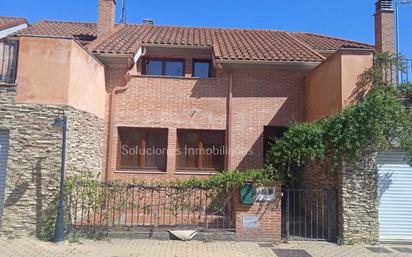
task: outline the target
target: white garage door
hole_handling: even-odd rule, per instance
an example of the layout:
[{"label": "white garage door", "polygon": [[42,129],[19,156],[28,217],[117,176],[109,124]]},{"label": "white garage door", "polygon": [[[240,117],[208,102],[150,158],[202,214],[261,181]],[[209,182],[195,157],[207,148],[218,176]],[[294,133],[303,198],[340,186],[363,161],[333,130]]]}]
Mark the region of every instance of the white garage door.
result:
[{"label": "white garage door", "polygon": [[9,145],[9,135],[8,131],[0,130],[0,227],[1,229],[1,224],[3,212],[4,196],[5,185],[7,166],[8,151]]},{"label": "white garage door", "polygon": [[380,233],[380,240],[383,242],[389,242],[393,241],[402,242],[412,242],[412,168],[404,152],[394,150],[394,151],[378,154],[379,172],[379,211]]}]

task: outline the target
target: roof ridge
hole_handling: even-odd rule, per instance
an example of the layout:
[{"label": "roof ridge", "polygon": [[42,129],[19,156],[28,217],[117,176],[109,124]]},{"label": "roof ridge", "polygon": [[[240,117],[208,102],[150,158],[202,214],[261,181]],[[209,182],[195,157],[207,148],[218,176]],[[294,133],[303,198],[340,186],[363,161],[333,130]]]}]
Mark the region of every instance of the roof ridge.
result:
[{"label": "roof ridge", "polygon": [[272,32],[287,32],[289,31],[283,30],[267,29],[247,28],[225,28],[217,27],[197,26],[189,26],[169,25],[158,25],[138,24],[134,24],[124,23],[128,26],[149,26],[154,27],[173,28],[186,28],[201,29],[220,30],[226,30],[245,31],[253,31]]},{"label": "roof ridge", "polygon": [[374,45],[362,42],[357,41],[344,38],[334,36],[330,36],[316,33],[306,32],[292,32],[290,33],[299,34],[304,34],[313,36],[323,38],[339,40],[348,42],[352,43],[361,44],[369,46],[374,47]]},{"label": "roof ridge", "polygon": [[327,59],[326,58],[312,48],[307,44],[301,40],[297,38],[290,32],[286,32],[287,35],[300,44],[311,51],[312,52],[323,60]]},{"label": "roof ridge", "polygon": [[75,21],[69,21],[55,20],[43,19],[38,22],[35,23],[44,22],[48,22],[52,23],[50,22],[59,23],[68,23],[73,24],[77,23],[77,24],[81,23],[79,24],[90,24],[97,25],[97,22],[91,22]]}]

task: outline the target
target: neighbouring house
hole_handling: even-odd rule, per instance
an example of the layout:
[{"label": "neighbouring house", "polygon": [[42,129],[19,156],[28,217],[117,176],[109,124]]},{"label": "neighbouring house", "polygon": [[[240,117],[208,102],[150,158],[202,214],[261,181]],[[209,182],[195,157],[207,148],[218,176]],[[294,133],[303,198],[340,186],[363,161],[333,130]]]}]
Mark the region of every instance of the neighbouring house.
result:
[{"label": "neighbouring house", "polygon": [[[206,177],[218,171],[262,168],[265,153],[273,136],[281,136],[291,122],[317,120],[343,108],[356,99],[358,77],[372,65],[375,46],[363,43],[316,34],[268,30],[159,26],[149,22],[142,24],[115,24],[116,0],[98,0],[99,19],[97,23],[54,21],[40,21],[6,38],[15,48],[12,58],[7,61],[17,72],[7,76],[0,70],[0,217],[1,234],[37,234],[41,232],[40,222],[44,219],[48,204],[55,199],[60,163],[61,132],[52,126],[54,119],[64,113],[68,120],[68,129],[66,165],[69,172],[92,171],[108,183],[117,180],[158,180],[187,179],[193,176]],[[367,190],[348,191],[352,180],[335,185],[344,198],[361,199],[362,205],[342,203],[343,214],[337,221],[344,230],[339,232],[360,242],[376,242],[379,233],[376,200]],[[245,234],[238,238],[245,239],[247,235],[270,241],[280,240],[282,215],[279,189],[275,206],[259,219],[259,228],[246,228],[242,216],[249,217],[258,211],[257,206],[239,208],[236,212],[236,230]],[[393,12],[390,1],[378,1],[376,16],[376,50],[381,51],[393,51]],[[375,176],[350,178],[362,181],[366,186]],[[138,149],[161,151],[154,155]],[[209,151],[219,150],[217,154],[203,154]],[[357,222],[346,218],[350,213]],[[190,149],[202,149],[198,153]]]},{"label": "neighbouring house", "polygon": [[2,40],[4,38],[20,30],[27,28],[28,24],[27,20],[23,18],[11,17],[6,17],[0,16],[0,70],[0,81],[8,83],[13,81],[16,75],[16,62],[17,50],[16,41]]},{"label": "neighbouring house", "polygon": [[0,16],[0,39],[1,39],[18,31],[27,28],[28,24],[27,20],[24,18],[12,17],[8,17]]}]

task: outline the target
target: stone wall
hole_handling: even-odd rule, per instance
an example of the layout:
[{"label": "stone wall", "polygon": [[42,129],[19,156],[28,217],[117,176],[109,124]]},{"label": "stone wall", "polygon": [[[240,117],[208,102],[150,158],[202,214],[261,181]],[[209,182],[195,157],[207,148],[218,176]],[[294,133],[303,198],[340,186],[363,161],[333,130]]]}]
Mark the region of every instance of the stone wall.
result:
[{"label": "stone wall", "polygon": [[76,109],[69,107],[65,109],[68,121],[67,140],[67,154],[66,165],[69,171],[74,169],[77,171],[88,171],[93,173],[97,176],[103,176],[102,172],[104,169],[104,164],[106,136],[106,122],[92,114]]},{"label": "stone wall", "polygon": [[0,86],[0,129],[9,130],[10,136],[7,175],[5,192],[4,213],[0,235],[34,235],[41,236],[46,232],[47,222],[51,222],[54,215],[52,206],[56,201],[58,194],[58,187],[61,157],[62,132],[52,126],[55,117],[64,111],[68,118],[67,159],[67,170],[89,170],[97,173],[103,169],[103,151],[105,122],[88,113],[65,106],[61,106],[30,104],[20,104],[15,102],[16,86]]},{"label": "stone wall", "polygon": [[376,158],[376,153],[367,152],[363,154],[360,162],[356,165],[344,163],[342,168],[338,173],[338,219],[339,243],[346,244],[375,244],[379,243],[378,188],[378,172]]}]

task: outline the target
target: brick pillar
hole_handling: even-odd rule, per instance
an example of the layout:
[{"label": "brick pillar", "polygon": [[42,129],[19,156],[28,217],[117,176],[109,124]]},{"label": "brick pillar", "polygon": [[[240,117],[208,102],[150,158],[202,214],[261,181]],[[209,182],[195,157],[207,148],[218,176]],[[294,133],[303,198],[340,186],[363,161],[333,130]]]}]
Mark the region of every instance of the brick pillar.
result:
[{"label": "brick pillar", "polygon": [[175,128],[169,128],[168,131],[168,145],[167,162],[167,166],[166,171],[169,175],[173,175],[176,170],[176,164],[177,166],[176,160],[177,162],[176,153],[175,155],[177,148],[177,129]]},{"label": "brick pillar", "polygon": [[[281,200],[282,195],[280,183],[275,183],[269,186],[276,186],[276,198],[274,202],[256,202],[252,205],[240,205],[240,189],[235,190],[233,200],[235,225],[236,231],[236,240],[241,241],[268,242],[277,242],[281,241],[281,225],[282,221]],[[251,224],[245,224],[246,220],[252,221],[253,219],[257,219],[257,223],[255,227],[248,226]]]},{"label": "brick pillar", "polygon": [[99,0],[98,3],[98,15],[97,32],[97,36],[98,38],[107,33],[111,31],[115,28],[115,18],[116,0]]},{"label": "brick pillar", "polygon": [[392,0],[380,0],[376,2],[375,27],[375,40],[376,50],[380,52],[386,52],[395,53],[395,39],[394,16],[394,12]]}]

